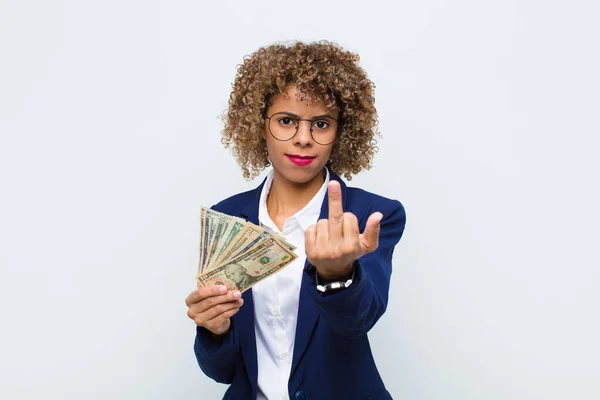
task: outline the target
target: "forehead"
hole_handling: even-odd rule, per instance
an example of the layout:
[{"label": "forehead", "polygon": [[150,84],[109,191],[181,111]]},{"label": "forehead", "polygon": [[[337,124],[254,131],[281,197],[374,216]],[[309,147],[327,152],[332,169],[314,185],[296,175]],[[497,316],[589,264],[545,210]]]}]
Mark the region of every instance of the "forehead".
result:
[{"label": "forehead", "polygon": [[278,93],[273,96],[271,102],[269,109],[272,112],[288,111],[303,116],[323,114],[329,113],[335,116],[338,111],[337,107],[329,108],[326,105],[322,100],[312,97],[308,94],[304,94],[298,90],[295,85],[289,85],[287,88],[285,93]]}]

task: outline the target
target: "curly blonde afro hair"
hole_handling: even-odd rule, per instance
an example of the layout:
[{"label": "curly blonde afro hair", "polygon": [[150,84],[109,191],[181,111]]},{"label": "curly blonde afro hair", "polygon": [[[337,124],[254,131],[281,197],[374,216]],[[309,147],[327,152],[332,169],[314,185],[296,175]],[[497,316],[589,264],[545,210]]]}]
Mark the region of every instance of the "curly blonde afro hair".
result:
[{"label": "curly blonde afro hair", "polygon": [[264,130],[266,113],[272,97],[278,93],[284,93],[290,84],[295,84],[302,98],[321,101],[329,108],[339,108],[338,137],[334,145],[328,164],[332,171],[349,179],[363,169],[370,169],[373,156],[377,150],[375,136],[378,123],[374,95],[375,85],[368,79],[364,70],[358,65],[359,55],[345,50],[335,43],[324,41],[310,43],[294,42],[290,45],[276,44],[261,48],[249,56],[245,56],[242,64],[237,66],[237,73],[229,101],[229,107],[223,115],[224,128],[222,132],[222,142],[226,148],[232,147],[232,151],[243,171],[244,178],[252,179],[269,165],[266,143],[260,134]]}]

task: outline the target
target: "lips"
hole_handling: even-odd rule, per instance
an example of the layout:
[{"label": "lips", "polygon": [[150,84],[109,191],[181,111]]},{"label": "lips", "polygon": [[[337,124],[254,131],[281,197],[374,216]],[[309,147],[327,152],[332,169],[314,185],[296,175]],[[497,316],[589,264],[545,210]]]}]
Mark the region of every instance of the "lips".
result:
[{"label": "lips", "polygon": [[286,156],[290,161],[296,165],[301,166],[305,166],[310,164],[317,157],[315,156],[300,155],[294,154],[286,154]]},{"label": "lips", "polygon": [[307,156],[292,154],[285,154],[289,157],[297,159],[313,159],[317,157],[315,156]]}]

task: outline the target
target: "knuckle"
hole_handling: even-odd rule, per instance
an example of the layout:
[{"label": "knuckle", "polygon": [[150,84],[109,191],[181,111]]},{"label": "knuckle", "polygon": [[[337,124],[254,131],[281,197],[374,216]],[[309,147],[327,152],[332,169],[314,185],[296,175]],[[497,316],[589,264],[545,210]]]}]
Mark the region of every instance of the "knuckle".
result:
[{"label": "knuckle", "polygon": [[226,309],[225,305],[221,304],[214,306],[213,309],[217,314],[221,314],[226,311]]},{"label": "knuckle", "polygon": [[356,215],[351,212],[345,212],[344,214],[344,218],[348,220],[350,222],[357,222],[358,220],[356,216]]},{"label": "knuckle", "polygon": [[367,243],[369,244],[365,245],[366,249],[368,252],[372,252],[377,249],[378,245],[377,243]]},{"label": "knuckle", "polygon": [[344,221],[344,217],[341,215],[333,215],[330,217],[330,221],[334,224],[340,224]]},{"label": "knuckle", "polygon": [[209,297],[204,300],[207,307],[210,308],[214,306],[215,306],[216,303],[213,297]]},{"label": "knuckle", "polygon": [[223,314],[222,313],[219,317],[215,318],[215,324],[218,327],[226,323],[226,322],[229,318],[227,315]]}]

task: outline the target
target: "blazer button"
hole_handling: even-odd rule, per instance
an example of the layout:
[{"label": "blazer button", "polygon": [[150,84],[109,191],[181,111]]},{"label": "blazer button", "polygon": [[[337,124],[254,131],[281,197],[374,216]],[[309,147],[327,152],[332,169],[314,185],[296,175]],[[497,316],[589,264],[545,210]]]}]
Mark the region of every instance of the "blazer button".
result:
[{"label": "blazer button", "polygon": [[300,390],[295,393],[295,399],[298,400],[308,400],[308,396],[307,395],[304,391]]}]

